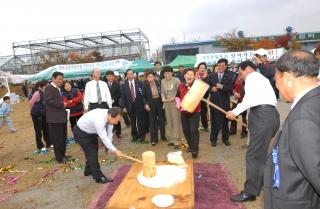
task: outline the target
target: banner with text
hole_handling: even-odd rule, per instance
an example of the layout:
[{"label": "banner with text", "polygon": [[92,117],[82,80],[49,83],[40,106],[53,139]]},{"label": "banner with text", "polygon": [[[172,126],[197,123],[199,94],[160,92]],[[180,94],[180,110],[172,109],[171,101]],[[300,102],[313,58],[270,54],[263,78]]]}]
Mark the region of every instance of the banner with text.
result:
[{"label": "banner with text", "polygon": [[[196,57],[196,65],[201,62],[206,62],[207,65],[212,65],[216,64],[219,59],[224,58],[228,60],[230,64],[230,62],[240,63],[246,60],[251,60],[255,53],[255,51],[245,51],[241,52],[235,52],[219,53],[201,54],[197,54]],[[269,61],[276,61],[280,56],[284,54],[287,50],[283,48],[278,48],[276,49],[272,49],[266,50],[267,52],[267,56]]]}]

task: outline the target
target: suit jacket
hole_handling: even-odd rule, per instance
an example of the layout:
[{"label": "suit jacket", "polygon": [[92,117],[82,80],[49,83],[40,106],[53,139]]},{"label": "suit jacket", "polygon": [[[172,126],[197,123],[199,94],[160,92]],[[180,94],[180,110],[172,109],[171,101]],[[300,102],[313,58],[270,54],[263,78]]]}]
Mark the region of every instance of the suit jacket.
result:
[{"label": "suit jacket", "polygon": [[161,82],[162,79],[164,79],[164,74],[162,70],[160,71],[160,75],[158,75],[158,72],[155,72],[155,79],[160,82]]},{"label": "suit jacket", "polygon": [[[131,94],[128,80],[126,80],[122,86],[121,89],[121,107],[126,108],[127,108],[128,113],[131,113],[132,111],[133,105],[131,99]],[[137,80],[134,81],[135,85],[135,91],[136,97],[134,107],[136,112],[141,112],[144,110],[143,95],[143,85],[141,81]]]},{"label": "suit jacket", "polygon": [[119,106],[119,104],[121,96],[121,88],[119,83],[114,81],[113,80],[112,85],[113,86],[109,87],[108,81],[106,81],[107,85],[108,85],[109,89],[113,102],[112,106]]},{"label": "suit jacket", "polygon": [[260,71],[260,73],[268,79],[272,86],[274,84],[275,80],[274,78],[275,74],[275,68],[270,65],[266,65],[266,64],[261,63],[257,66]]},{"label": "suit jacket", "polygon": [[270,148],[278,147],[279,152],[280,184],[279,189],[273,189],[272,185],[273,183],[274,165],[272,159],[271,150],[267,160],[264,177],[265,193],[265,209],[320,209],[320,104],[320,86],[310,91],[299,100],[295,107],[291,110],[284,123],[274,143]]},{"label": "suit jacket", "polygon": [[223,87],[222,89],[218,89],[217,92],[211,92],[211,88],[216,86],[217,83],[219,83],[218,74],[219,73],[211,73],[208,78],[207,81],[207,82],[210,86],[210,101],[215,104],[227,111],[231,110],[230,109],[230,96],[232,92],[233,88],[233,74],[227,71],[224,72],[226,73],[224,73],[220,83],[221,85],[222,83]]},{"label": "suit jacket", "polygon": [[46,122],[49,123],[67,123],[67,116],[66,109],[64,105],[62,94],[60,94],[59,90],[50,84],[46,87],[44,97],[45,97],[46,117]]},{"label": "suit jacket", "polygon": [[[143,87],[143,94],[144,104],[148,104],[150,107],[151,108],[155,105],[152,101],[153,95],[152,97],[152,92],[151,87],[149,83],[150,82],[145,82],[144,86]],[[157,87],[159,93],[159,97],[161,102],[161,108],[162,106],[161,94],[160,83],[157,81],[155,81],[155,83]]]}]

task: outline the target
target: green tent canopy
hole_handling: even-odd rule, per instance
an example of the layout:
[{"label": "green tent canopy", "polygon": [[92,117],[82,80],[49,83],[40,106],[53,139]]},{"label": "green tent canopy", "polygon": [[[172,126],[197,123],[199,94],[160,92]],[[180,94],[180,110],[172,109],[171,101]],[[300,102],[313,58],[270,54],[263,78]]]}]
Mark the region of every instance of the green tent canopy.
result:
[{"label": "green tent canopy", "polygon": [[196,56],[180,55],[178,55],[170,64],[169,62],[169,66],[170,66],[175,69],[176,69],[181,65],[182,65],[186,68],[193,68],[196,62]]},{"label": "green tent canopy", "polygon": [[140,60],[136,60],[132,62],[128,68],[128,69],[132,69],[133,71],[138,73],[140,72],[144,72],[146,70],[152,70],[154,69],[154,65],[153,65],[147,61],[142,59],[138,59]]}]

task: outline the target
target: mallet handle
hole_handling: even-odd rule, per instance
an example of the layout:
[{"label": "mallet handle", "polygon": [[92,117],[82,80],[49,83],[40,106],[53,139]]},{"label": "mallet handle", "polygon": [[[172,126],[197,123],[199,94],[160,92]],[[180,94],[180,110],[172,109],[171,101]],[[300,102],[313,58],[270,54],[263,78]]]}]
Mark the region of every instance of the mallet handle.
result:
[{"label": "mallet handle", "polygon": [[[223,109],[209,101],[203,98],[202,97],[202,101],[206,102],[207,103],[211,106],[225,114],[227,114],[227,112]],[[234,119],[242,125],[242,126],[246,127],[248,126],[237,118]]]},{"label": "mallet handle", "polygon": [[121,157],[127,158],[127,159],[140,163],[144,163],[142,161],[132,157],[122,154],[121,153]]}]

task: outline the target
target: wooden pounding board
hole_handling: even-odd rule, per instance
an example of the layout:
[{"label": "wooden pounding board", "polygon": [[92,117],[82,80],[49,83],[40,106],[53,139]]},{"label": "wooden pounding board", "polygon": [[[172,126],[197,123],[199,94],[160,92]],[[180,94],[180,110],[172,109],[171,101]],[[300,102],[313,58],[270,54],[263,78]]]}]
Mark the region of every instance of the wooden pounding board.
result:
[{"label": "wooden pounding board", "polygon": [[[140,184],[137,179],[138,174],[142,171],[142,164],[135,163],[129,171],[113,195],[110,199],[106,207],[108,209],[127,209],[133,206],[137,209],[155,209],[159,208],[152,203],[152,197],[158,194],[170,194],[174,196],[174,204],[167,208],[174,209],[193,209],[195,200],[194,189],[193,161],[188,160],[187,162],[186,174],[186,178],[183,182],[179,183],[167,188],[155,189],[146,187]],[[167,165],[170,163],[157,163],[157,165]]]}]

